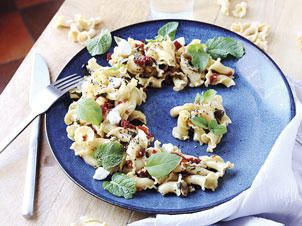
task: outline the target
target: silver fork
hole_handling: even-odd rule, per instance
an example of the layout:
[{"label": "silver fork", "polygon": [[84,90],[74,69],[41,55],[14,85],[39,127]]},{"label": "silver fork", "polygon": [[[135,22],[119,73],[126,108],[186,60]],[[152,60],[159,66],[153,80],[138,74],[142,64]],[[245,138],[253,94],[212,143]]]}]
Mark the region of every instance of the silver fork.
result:
[{"label": "silver fork", "polygon": [[17,127],[12,135],[6,137],[1,141],[0,148],[0,153],[4,151],[16,138],[34,119],[39,115],[47,111],[50,107],[57,100],[64,94],[71,89],[76,87],[82,79],[82,77],[76,74],[72,74],[53,83],[49,85],[39,93],[35,99],[35,104],[32,106],[30,115],[26,117],[24,121]]}]

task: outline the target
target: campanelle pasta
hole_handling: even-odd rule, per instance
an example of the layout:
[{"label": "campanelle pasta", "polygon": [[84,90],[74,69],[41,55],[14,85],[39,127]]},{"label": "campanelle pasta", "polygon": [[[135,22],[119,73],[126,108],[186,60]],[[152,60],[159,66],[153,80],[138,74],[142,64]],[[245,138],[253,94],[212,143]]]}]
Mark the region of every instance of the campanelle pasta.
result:
[{"label": "campanelle pasta", "polygon": [[109,62],[113,66],[118,65],[122,68],[127,69],[128,73],[133,74],[138,81],[138,84],[144,87],[149,87],[161,88],[164,81],[169,79],[173,81],[175,91],[179,91],[185,88],[186,86],[195,87],[201,86],[205,83],[205,86],[222,84],[228,87],[235,85],[234,79],[234,71],[233,69],[222,64],[219,58],[217,60],[211,59],[205,69],[201,71],[191,65],[187,47],[193,44],[201,43],[201,41],[197,39],[192,40],[192,42],[185,46],[179,43],[184,42],[183,38],[172,41],[168,38],[167,40],[160,42],[149,42],[147,45],[140,41],[129,38],[126,40],[118,38],[118,46],[114,48],[114,51]]},{"label": "campanelle pasta", "polygon": [[[172,81],[174,91],[179,91],[188,86],[195,87],[222,84],[227,87],[234,85],[234,70],[222,64],[220,59],[215,60],[211,58],[203,71],[192,66],[188,52],[188,46],[195,43],[201,43],[200,40],[194,40],[185,47],[184,38],[173,41],[168,38],[162,41],[145,43],[131,38],[127,40],[115,37],[117,44],[109,60],[110,66],[100,66],[94,57],[89,60],[86,67],[90,75],[86,76],[80,86],[71,91],[71,97],[75,98],[73,103],[69,107],[64,120],[67,126],[66,130],[69,138],[73,141],[71,148],[75,154],[82,157],[87,164],[97,168],[95,179],[106,177],[108,173],[121,172],[125,174],[134,181],[136,191],[155,189],[162,194],[174,193],[178,196],[185,196],[189,193],[195,191],[195,186],[214,191],[218,185],[218,179],[224,176],[226,170],[232,168],[233,164],[215,155],[195,157],[183,154],[179,148],[171,144],[162,144],[158,140],[151,146],[154,139],[147,126],[147,119],[143,112],[136,108],[146,102],[147,97],[146,88],[151,87],[161,88],[164,82]],[[178,117],[177,126],[173,130],[173,134],[176,138],[184,140],[189,138],[190,127],[194,129],[194,140],[208,144],[208,151],[212,151],[223,137],[191,123],[192,116],[203,115],[208,120],[215,119],[215,111],[220,110],[221,117],[217,119],[220,125],[227,126],[231,121],[224,111],[221,96],[215,95],[212,101],[190,103],[171,109],[171,116]],[[168,175],[158,178],[150,175],[146,168],[146,163],[149,158],[156,153],[167,153],[179,156],[180,160],[175,168]],[[118,167],[114,167],[108,171],[101,167],[95,155],[99,147],[115,141],[121,144],[125,155]],[[81,117],[80,106],[82,100],[92,100],[93,111],[100,111],[102,116],[97,123],[93,123],[86,119]]]},{"label": "campanelle pasta", "polygon": [[[216,92],[212,90],[209,90],[202,96],[198,94],[195,99],[194,103],[187,103],[181,106],[176,106],[170,110],[170,115],[173,117],[178,117],[177,122],[177,126],[173,128],[172,135],[176,138],[181,140],[185,140],[189,139],[189,130],[193,129],[194,133],[193,136],[193,140],[197,141],[201,144],[208,144],[207,152],[213,152],[213,150],[221,140],[223,135],[227,131],[226,129],[227,125],[231,123],[230,118],[226,115],[225,110],[222,104],[222,98],[220,95],[216,95]],[[214,126],[220,128],[221,130],[225,130],[225,132],[220,132],[215,129]],[[206,94],[210,95],[210,92],[212,92],[211,96],[209,96],[207,100],[206,98],[202,99]],[[213,125],[211,129],[211,121]]]}]

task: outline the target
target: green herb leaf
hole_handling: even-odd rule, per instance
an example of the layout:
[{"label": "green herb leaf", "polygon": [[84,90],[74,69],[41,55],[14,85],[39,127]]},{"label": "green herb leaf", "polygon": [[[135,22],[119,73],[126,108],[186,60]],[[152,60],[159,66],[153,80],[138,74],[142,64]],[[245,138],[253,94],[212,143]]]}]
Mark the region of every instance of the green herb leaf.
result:
[{"label": "green herb leaf", "polygon": [[219,125],[216,120],[211,120],[208,124],[210,130],[216,135],[222,135],[226,133],[227,133],[227,129],[226,126],[222,125]]},{"label": "green herb leaf", "polygon": [[192,121],[193,124],[204,129],[208,129],[208,121],[203,118],[204,117],[198,116],[194,116],[191,121]]},{"label": "green herb leaf", "polygon": [[164,25],[158,30],[158,35],[154,38],[156,39],[146,39],[146,41],[152,43],[156,42],[160,42],[164,40],[168,35],[172,41],[173,39],[174,41],[175,36],[178,26],[179,23],[177,22],[169,22]]},{"label": "green herb leaf", "polygon": [[112,37],[110,32],[106,29],[104,30],[102,30],[101,34],[93,38],[88,42],[86,47],[89,53],[93,56],[103,54],[107,52],[111,45],[112,41]]},{"label": "green herb leaf", "polygon": [[213,89],[210,89],[206,91],[202,94],[200,101],[202,103],[208,102],[206,103],[208,103],[212,101],[217,92]]},{"label": "green herb leaf", "polygon": [[200,101],[202,97],[202,95],[201,95],[198,93],[197,93],[194,100],[194,103],[200,103]]},{"label": "green herb leaf", "polygon": [[178,26],[179,23],[177,22],[168,22],[168,23],[161,27],[158,31],[158,36],[160,36],[164,38],[167,36],[169,36],[171,40],[174,40],[175,36]]},{"label": "green herb leaf", "polygon": [[181,157],[175,154],[173,154],[165,152],[160,152],[162,153],[157,153],[150,156],[147,161],[146,166],[146,168],[149,174],[154,177],[158,179],[162,178],[162,177],[166,176],[177,167],[181,160]]},{"label": "green herb leaf", "polygon": [[110,142],[103,144],[97,148],[96,152],[95,150],[94,157],[97,161],[98,166],[102,166],[104,168],[109,171],[113,169],[115,167],[121,164],[122,161],[124,157],[125,153],[123,149],[123,147],[119,142],[115,141],[110,141]]},{"label": "green herb leaf", "polygon": [[135,193],[136,191],[136,186],[134,180],[127,176],[127,175],[120,173],[116,173],[112,176],[111,181],[105,181],[102,185],[103,188],[114,195],[119,197],[123,197],[126,199],[131,199]]},{"label": "green herb leaf", "polygon": [[192,44],[188,46],[188,54],[192,57],[192,61],[191,62],[193,66],[201,70],[204,70],[206,67],[210,58],[210,56],[205,52],[203,47],[202,45],[198,43],[199,44]]},{"label": "green herb leaf", "polygon": [[241,58],[244,54],[245,52],[243,44],[240,42],[231,38],[225,37],[216,37],[218,38],[209,39],[206,43],[207,48],[207,52],[215,59],[220,58],[224,59],[225,58],[229,55],[233,56],[237,58]]},{"label": "green herb leaf", "polygon": [[94,125],[99,125],[103,118],[102,116],[102,112],[100,107],[94,100],[90,99],[81,99],[78,101],[77,108],[77,115],[80,119],[93,124]]}]

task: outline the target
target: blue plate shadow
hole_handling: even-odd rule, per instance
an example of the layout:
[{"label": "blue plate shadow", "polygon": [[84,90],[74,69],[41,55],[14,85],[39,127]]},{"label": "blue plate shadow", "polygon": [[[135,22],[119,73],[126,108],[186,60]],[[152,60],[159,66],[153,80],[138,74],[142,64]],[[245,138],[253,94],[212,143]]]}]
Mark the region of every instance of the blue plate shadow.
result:
[{"label": "blue plate shadow", "polygon": [[[282,130],[295,115],[295,106],[290,88],[282,72],[269,56],[249,41],[232,32],[217,26],[200,22],[181,20],[172,20],[180,22],[176,37],[185,37],[187,43],[196,37],[204,41],[210,38],[221,36],[231,37],[241,41],[245,47],[246,53],[240,60],[228,59],[223,62],[236,70],[235,79],[236,85],[228,89],[222,86],[208,87],[216,89],[223,98],[225,108],[233,123],[228,127],[229,131],[217,148],[215,153],[236,164],[235,168],[228,171],[225,177],[220,180],[218,189],[214,192],[198,190],[185,198],[170,196],[163,197],[155,191],[148,191],[138,192],[133,199],[129,200],[116,197],[101,188],[102,182],[93,180],[94,169],[88,165],[79,157],[75,156],[70,147],[71,143],[66,134],[66,127],[63,120],[71,101],[67,95],[64,96],[53,105],[46,115],[46,128],[49,144],[55,157],[63,169],[72,180],[82,188],[94,196],[112,204],[138,211],[152,213],[170,214],[195,212],[215,206],[231,199],[251,186],[253,180],[269,153],[274,142]],[[195,141],[180,141],[172,137],[172,129],[176,124],[176,119],[170,117],[169,112],[172,107],[193,101],[196,94],[207,89],[203,88],[188,88],[180,92],[173,92],[171,85],[161,89],[148,89],[148,101],[140,107],[146,114],[149,128],[156,138],[163,143],[170,142],[180,146],[185,153],[196,155],[206,155],[206,146],[200,146]],[[155,37],[158,29],[170,20],[161,20],[140,23],[132,25],[113,31],[112,35],[124,38],[130,37],[140,40]],[[91,57],[84,48],[65,66],[58,78],[64,77],[73,73],[82,74],[81,66],[86,63]],[[107,64],[104,55],[96,58],[100,64]]]}]

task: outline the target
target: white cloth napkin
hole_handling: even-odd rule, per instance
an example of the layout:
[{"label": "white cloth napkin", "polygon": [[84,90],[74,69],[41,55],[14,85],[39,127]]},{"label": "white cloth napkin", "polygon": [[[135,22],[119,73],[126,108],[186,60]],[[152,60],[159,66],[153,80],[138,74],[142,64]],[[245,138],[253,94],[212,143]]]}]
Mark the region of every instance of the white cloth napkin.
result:
[{"label": "white cloth napkin", "polygon": [[302,129],[298,132],[302,117],[302,106],[300,102],[302,99],[302,81],[291,81],[291,87],[295,97],[296,107],[296,115],[286,127],[279,136],[265,162],[258,173],[250,188],[231,200],[213,208],[203,211],[191,214],[165,215],[159,214],[154,218],[147,218],[130,224],[127,226],[166,226],[170,225],[174,226],[217,225],[231,226],[238,225],[243,226],[266,225],[278,226],[283,224],[296,226],[297,225],[302,225],[302,144],[295,140],[302,140]]}]

